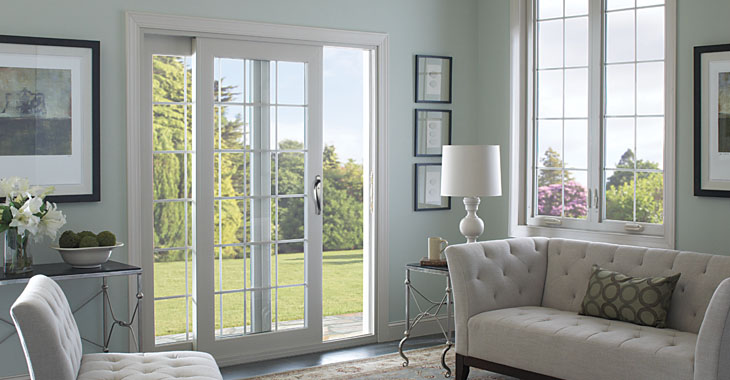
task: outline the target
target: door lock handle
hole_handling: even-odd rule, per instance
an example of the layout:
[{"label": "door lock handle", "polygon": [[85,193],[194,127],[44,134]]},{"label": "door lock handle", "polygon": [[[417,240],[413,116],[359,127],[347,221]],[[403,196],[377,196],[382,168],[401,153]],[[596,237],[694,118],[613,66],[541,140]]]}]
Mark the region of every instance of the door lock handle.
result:
[{"label": "door lock handle", "polygon": [[322,209],[322,177],[316,174],[313,186],[313,198],[315,206],[315,215],[321,215]]}]

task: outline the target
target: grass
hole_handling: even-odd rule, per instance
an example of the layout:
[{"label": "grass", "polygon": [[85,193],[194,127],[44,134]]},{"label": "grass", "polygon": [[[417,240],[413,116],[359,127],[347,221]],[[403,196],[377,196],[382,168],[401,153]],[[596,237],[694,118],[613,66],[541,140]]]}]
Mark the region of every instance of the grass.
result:
[{"label": "grass", "polygon": [[[323,252],[323,312],[325,316],[362,312],[363,304],[363,267],[362,250]],[[185,298],[174,299],[155,301],[155,327],[157,336],[185,333]],[[155,297],[165,297],[185,294],[185,261],[155,263]],[[279,322],[304,319],[304,286],[278,289],[278,303],[276,291],[271,290],[271,317],[274,322],[277,306]],[[231,293],[215,296],[215,310],[216,328],[221,327],[221,306],[220,302],[222,297],[222,323],[224,328],[242,326],[244,319],[244,293]],[[215,281],[216,291],[242,289],[244,284],[244,259],[215,260]],[[300,284],[304,282],[304,255],[300,253],[278,255],[278,282],[280,286]],[[276,258],[272,254],[271,261],[271,284],[275,284],[277,274],[275,262]],[[192,261],[188,261],[188,294],[192,293]],[[250,324],[251,298],[247,293],[246,298],[247,307],[246,324]],[[250,288],[250,260],[246,258],[246,286]],[[192,314],[189,315],[189,329],[192,330]],[[192,313],[192,303],[189,298],[189,311]],[[223,275],[221,284],[220,278],[221,267]]]}]

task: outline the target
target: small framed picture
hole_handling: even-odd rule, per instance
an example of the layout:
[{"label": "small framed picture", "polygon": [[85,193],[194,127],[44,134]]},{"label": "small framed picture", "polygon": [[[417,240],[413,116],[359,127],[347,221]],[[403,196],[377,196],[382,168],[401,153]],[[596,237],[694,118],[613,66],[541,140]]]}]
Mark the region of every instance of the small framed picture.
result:
[{"label": "small framed picture", "polygon": [[442,156],[442,146],[451,144],[451,110],[446,110],[415,109],[414,121],[414,155],[418,157],[438,157]]},{"label": "small framed picture", "polygon": [[414,211],[449,210],[451,207],[450,197],[441,196],[441,163],[421,163],[415,165],[415,180],[414,203]]},{"label": "small framed picture", "polygon": [[730,44],[723,45],[699,46],[694,48],[694,187],[695,196],[730,197]]},{"label": "small framed picture", "polygon": [[416,55],[415,102],[420,103],[451,103],[452,63],[452,57],[442,56],[420,55]]}]

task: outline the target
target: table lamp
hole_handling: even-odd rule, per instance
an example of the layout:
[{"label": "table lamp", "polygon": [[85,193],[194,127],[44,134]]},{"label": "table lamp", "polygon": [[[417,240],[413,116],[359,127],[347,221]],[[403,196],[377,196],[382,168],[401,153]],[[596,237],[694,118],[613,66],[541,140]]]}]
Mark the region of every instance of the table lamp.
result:
[{"label": "table lamp", "polygon": [[459,227],[461,234],[465,236],[468,243],[473,243],[484,232],[484,223],[476,214],[480,201],[480,196],[501,196],[500,145],[444,145],[443,150],[441,184],[441,196],[462,196],[467,214],[461,221]]}]

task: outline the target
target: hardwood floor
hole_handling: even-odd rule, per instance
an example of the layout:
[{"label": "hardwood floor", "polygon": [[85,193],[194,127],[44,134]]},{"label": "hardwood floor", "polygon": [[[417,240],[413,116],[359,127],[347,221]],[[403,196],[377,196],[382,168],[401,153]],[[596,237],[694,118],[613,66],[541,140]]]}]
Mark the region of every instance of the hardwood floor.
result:
[{"label": "hardwood floor", "polygon": [[[326,352],[306,354],[282,359],[277,359],[220,368],[224,380],[236,380],[251,377],[321,365],[378,356],[398,352],[398,341],[378,343],[350,348],[340,349]],[[406,344],[407,350],[434,346],[443,344],[443,335],[430,335],[425,337],[410,338]]]}]

